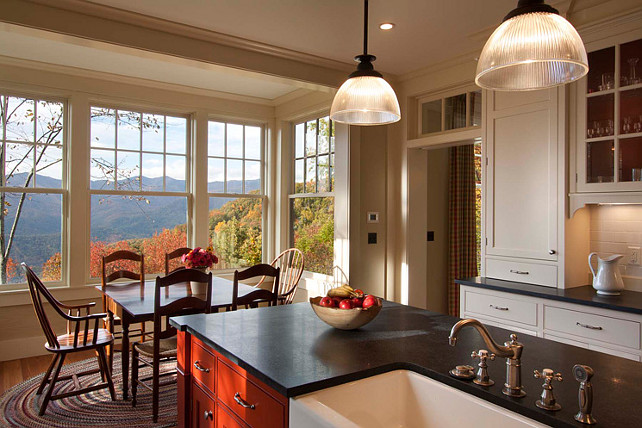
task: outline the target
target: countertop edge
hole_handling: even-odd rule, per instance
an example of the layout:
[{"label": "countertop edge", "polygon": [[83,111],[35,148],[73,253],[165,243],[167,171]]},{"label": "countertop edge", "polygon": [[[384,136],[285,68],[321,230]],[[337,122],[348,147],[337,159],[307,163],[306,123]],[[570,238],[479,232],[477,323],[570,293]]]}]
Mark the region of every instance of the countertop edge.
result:
[{"label": "countertop edge", "polygon": [[[491,280],[506,282],[506,285],[492,284],[485,282],[483,277],[480,281],[473,279],[465,278],[467,279],[458,279],[454,281],[458,284],[477,288],[486,289],[514,294],[522,295],[539,298],[594,307],[639,315],[642,315],[642,309],[634,308],[615,303],[604,302],[600,302],[555,294],[547,294],[549,293],[520,289],[511,287],[512,282],[495,279]],[[538,285],[531,284],[523,284],[534,287]],[[559,290],[557,289],[551,288],[551,290]]]}]

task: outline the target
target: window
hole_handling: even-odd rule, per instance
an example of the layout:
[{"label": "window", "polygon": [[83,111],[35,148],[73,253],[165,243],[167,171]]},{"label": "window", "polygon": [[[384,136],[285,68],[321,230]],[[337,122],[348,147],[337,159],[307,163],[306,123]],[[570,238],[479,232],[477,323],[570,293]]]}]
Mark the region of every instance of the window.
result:
[{"label": "window", "polygon": [[482,151],[482,143],[481,138],[476,138],[474,142],[474,157],[475,179],[475,203],[476,223],[477,265],[477,271],[481,273],[481,255],[482,249],[481,244],[482,226],[481,222],[482,214],[482,158],[483,160]]},{"label": "window", "polygon": [[208,131],[208,182],[209,204],[209,238],[219,259],[216,269],[227,269],[254,265],[262,262],[262,253],[263,210],[265,198],[263,183],[263,127],[232,123],[210,121]]},{"label": "window", "polygon": [[0,284],[20,283],[26,281],[19,264],[25,261],[44,281],[59,282],[63,277],[63,226],[62,217],[66,185],[63,172],[65,167],[65,106],[63,102],[2,94],[0,98],[2,121],[1,137],[2,141],[0,160],[2,164],[1,181],[0,246]]},{"label": "window", "polygon": [[145,273],[159,273],[164,271],[164,253],[187,245],[187,215],[189,164],[188,150],[189,130],[187,117],[120,109],[100,106],[91,106],[91,120],[90,189],[91,196],[90,265],[90,277],[100,276],[100,257],[118,249],[128,249],[145,254]]},{"label": "window", "polygon": [[458,129],[463,130],[470,128],[476,128],[481,126],[481,110],[482,94],[480,90],[475,91],[459,93],[455,95],[446,97],[443,96],[438,99],[425,97],[419,100],[419,134],[424,135],[439,132]]},{"label": "window", "polygon": [[334,244],[334,128],[329,117],[324,117],[294,125],[294,188],[290,198],[290,244],[303,252],[307,270],[328,275],[332,275]]}]

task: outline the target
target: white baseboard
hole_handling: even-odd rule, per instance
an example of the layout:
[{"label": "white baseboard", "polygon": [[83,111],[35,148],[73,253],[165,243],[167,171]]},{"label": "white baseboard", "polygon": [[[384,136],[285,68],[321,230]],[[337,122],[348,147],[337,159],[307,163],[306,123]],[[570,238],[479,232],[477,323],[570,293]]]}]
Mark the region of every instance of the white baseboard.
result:
[{"label": "white baseboard", "polygon": [[0,341],[0,361],[5,361],[30,357],[49,354],[44,347],[47,339],[43,336],[36,336],[34,337],[30,337],[8,340]]}]

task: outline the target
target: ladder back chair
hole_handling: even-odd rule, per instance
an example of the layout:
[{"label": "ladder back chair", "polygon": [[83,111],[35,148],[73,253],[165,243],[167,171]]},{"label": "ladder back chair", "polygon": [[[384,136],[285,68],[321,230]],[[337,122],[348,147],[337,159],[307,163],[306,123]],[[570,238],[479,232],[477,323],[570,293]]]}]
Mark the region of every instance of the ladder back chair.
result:
[{"label": "ladder back chair", "polygon": [[174,250],[168,253],[165,253],[165,274],[166,276],[170,273],[183,268],[183,265],[170,270],[170,265],[173,260],[181,257],[184,255],[189,253],[192,249],[188,247],[182,247]]},{"label": "ladder back chair", "polygon": [[[45,346],[46,350],[54,354],[52,361],[44,375],[36,394],[40,395],[49,383],[39,410],[39,416],[43,416],[50,401],[87,393],[104,388],[108,388],[112,400],[116,400],[115,390],[106,356],[105,348],[113,343],[113,337],[111,333],[99,327],[106,313],[90,314],[90,308],[94,306],[95,302],[78,305],[67,305],[60,302],[53,296],[36,275],[26,264],[20,264],[26,275],[31,298],[36,315],[45,335],[47,342]],[[95,349],[97,354],[98,368],[65,376],[60,376],[60,372],[67,354]],[[67,333],[57,336],[45,312],[42,298],[43,296],[59,316],[67,320]],[[79,377],[100,372],[103,383],[82,388]],[[62,392],[52,396],[56,383],[65,380],[71,380],[75,386],[74,390]],[[86,315],[80,315],[82,310],[86,311]]]},{"label": "ladder back chair", "polygon": [[[246,307],[257,308],[259,303],[267,302],[269,306],[276,306],[278,299],[277,291],[279,287],[280,268],[265,264],[257,264],[242,271],[234,270],[233,289],[231,311],[237,310],[239,305],[245,305]],[[271,291],[265,289],[259,288],[243,296],[238,296],[238,287],[239,281],[245,280],[259,276],[266,277],[270,277],[274,278],[273,286]]]},{"label": "ladder back chair", "polygon": [[[114,281],[121,279],[130,279],[138,282],[140,287],[144,287],[145,275],[144,255],[139,254],[128,250],[119,250],[102,257],[101,262],[101,285],[104,290],[107,285],[112,286],[135,286],[131,283],[124,283],[120,284]],[[115,327],[122,324],[121,319],[107,308],[107,298],[103,295],[102,299],[103,311],[108,314],[104,321],[105,325],[114,336],[114,340],[122,339],[122,331],[116,331]],[[141,337],[143,342],[145,339],[145,324],[141,322],[139,328],[130,330],[129,335],[130,338]],[[118,350],[112,344],[108,356],[110,368],[113,362],[113,352]],[[113,271],[107,275],[108,266],[113,266]],[[138,269],[138,273],[132,271],[136,266]]]},{"label": "ladder back chair", "polygon": [[[154,325],[153,340],[135,343],[132,350],[132,406],[136,407],[138,386],[142,386],[152,392],[152,414],[154,423],[158,421],[159,401],[159,391],[161,386],[165,386],[176,382],[175,378],[166,380],[161,384],[161,377],[166,377],[175,374],[175,369],[160,374],[160,363],[177,359],[177,350],[176,329],[169,324],[169,317],[173,316],[197,313],[210,313],[211,309],[212,289],[212,273],[206,274],[196,269],[180,269],[164,277],[156,277],[154,308]],[[161,302],[161,294],[167,297],[170,293],[165,292],[173,285],[191,281],[207,283],[207,292],[204,299],[190,293],[185,297],[172,300],[166,299],[164,303]],[[152,367],[152,375],[144,378],[139,378],[139,367],[144,366]],[[151,386],[146,382],[153,381]]]},{"label": "ladder back chair", "polygon": [[[280,275],[278,291],[278,304],[290,304],[292,303],[305,266],[303,253],[298,248],[291,248],[282,252],[272,261],[271,266],[275,267],[279,267],[281,271]],[[263,284],[265,278],[262,278],[256,286],[259,287]]]}]

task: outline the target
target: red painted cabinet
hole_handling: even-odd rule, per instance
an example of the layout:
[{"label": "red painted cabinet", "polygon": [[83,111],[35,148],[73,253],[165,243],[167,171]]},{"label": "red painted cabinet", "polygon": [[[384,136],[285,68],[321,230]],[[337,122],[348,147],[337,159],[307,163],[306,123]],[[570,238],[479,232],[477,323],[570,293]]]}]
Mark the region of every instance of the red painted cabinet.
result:
[{"label": "red painted cabinet", "polygon": [[178,339],[178,414],[179,427],[186,428],[252,428],[256,427],[267,428],[282,428],[288,426],[288,400],[244,370],[188,333],[179,332]]}]

